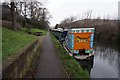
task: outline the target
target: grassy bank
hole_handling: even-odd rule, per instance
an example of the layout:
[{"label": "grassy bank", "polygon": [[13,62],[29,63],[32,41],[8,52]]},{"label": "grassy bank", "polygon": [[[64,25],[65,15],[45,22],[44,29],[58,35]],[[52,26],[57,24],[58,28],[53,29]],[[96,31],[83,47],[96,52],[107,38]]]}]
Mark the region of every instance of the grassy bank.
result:
[{"label": "grassy bank", "polygon": [[47,31],[42,29],[43,30],[39,29],[31,29],[31,32],[42,32],[42,35],[46,35]]},{"label": "grassy bank", "polygon": [[[45,34],[46,36],[47,30],[43,29],[41,29],[33,28],[32,27],[31,32],[42,32],[43,37]],[[28,29],[26,28],[22,28],[21,31],[26,32],[28,32]]]},{"label": "grassy bank", "polygon": [[61,45],[53,35],[51,34],[52,39],[54,43],[54,45],[58,53],[59,57],[60,58],[62,63],[65,70],[69,76],[69,77],[74,78],[84,78],[88,79],[89,77],[89,73],[88,72],[83,70],[80,65],[73,57],[69,56],[62,46]]},{"label": "grassy bank", "polygon": [[2,60],[2,27],[0,27],[0,63]]},{"label": "grassy bank", "polygon": [[36,39],[37,39],[37,37],[32,35],[30,35],[20,31],[14,31],[9,29],[3,28],[2,29],[2,59],[4,60],[8,58],[9,56],[13,55],[22,48]]}]

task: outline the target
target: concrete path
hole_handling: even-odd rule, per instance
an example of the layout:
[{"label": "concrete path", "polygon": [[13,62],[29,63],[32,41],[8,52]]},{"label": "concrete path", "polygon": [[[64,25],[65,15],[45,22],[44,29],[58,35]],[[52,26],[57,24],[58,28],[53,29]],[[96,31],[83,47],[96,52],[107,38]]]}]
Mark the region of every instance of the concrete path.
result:
[{"label": "concrete path", "polygon": [[41,52],[39,63],[37,72],[35,76],[35,78],[67,78],[66,74],[62,67],[60,62],[59,61],[56,51],[55,51],[53,43],[51,39],[50,34],[48,31],[47,34],[44,41],[43,40],[42,49],[42,54]]}]

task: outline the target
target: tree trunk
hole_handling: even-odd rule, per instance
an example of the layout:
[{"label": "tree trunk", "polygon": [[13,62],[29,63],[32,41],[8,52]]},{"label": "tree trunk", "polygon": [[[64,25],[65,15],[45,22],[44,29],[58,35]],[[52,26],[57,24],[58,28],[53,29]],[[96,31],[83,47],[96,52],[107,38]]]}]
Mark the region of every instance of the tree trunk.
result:
[{"label": "tree trunk", "polygon": [[25,19],[25,23],[24,27],[27,27],[27,18],[26,20],[27,17],[27,13],[26,15],[27,11],[26,13],[27,9],[26,10],[27,5],[25,1],[24,8],[25,14],[24,15]]},{"label": "tree trunk", "polygon": [[13,30],[16,30],[16,23],[15,10],[15,2],[12,0],[11,1],[11,12],[12,22],[12,26]]}]

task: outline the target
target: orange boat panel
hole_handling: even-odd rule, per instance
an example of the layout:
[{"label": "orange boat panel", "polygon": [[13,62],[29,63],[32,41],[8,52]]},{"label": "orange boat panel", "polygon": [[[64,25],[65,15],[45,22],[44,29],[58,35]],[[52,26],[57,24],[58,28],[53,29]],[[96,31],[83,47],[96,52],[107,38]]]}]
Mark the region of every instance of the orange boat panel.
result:
[{"label": "orange boat panel", "polygon": [[90,49],[90,35],[93,33],[74,33],[74,50],[86,49]]}]

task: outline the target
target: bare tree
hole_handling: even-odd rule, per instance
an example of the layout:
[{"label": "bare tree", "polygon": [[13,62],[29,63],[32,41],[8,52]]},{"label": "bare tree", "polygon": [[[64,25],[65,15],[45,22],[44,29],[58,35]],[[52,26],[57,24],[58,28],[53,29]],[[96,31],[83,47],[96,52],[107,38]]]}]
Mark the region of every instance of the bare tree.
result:
[{"label": "bare tree", "polygon": [[93,10],[89,10],[85,12],[84,13],[82,19],[91,19],[92,11]]},{"label": "bare tree", "polygon": [[60,26],[66,28],[64,27],[68,28],[71,28],[72,24],[76,19],[76,17],[74,16],[70,16],[72,17],[66,18],[62,21],[60,22]]},{"label": "bare tree", "polygon": [[89,11],[84,12],[82,19],[84,19],[84,26],[87,27],[89,26],[89,22],[91,18],[92,12],[92,10],[87,10]]},{"label": "bare tree", "polygon": [[[13,11],[13,8],[11,8],[12,12],[11,10],[11,14],[15,13],[14,12],[14,10],[17,14],[16,17],[18,17],[19,18],[18,21],[19,22],[25,27],[27,27],[27,25],[28,23],[32,25],[34,25],[34,23],[37,27],[37,24],[41,25],[43,27],[47,26],[51,23],[49,23],[49,18],[50,20],[51,16],[48,10],[46,10],[48,9],[44,7],[42,3],[37,1],[38,0],[31,0],[25,1],[27,0],[22,0],[22,2],[18,1],[15,3],[14,4],[12,0],[12,5],[10,6],[14,7],[13,6],[16,5],[16,11],[15,11],[15,7]],[[11,18],[16,18],[15,17],[15,16],[16,15],[12,15],[13,17]],[[13,22],[15,22],[14,19],[13,20]]]}]

